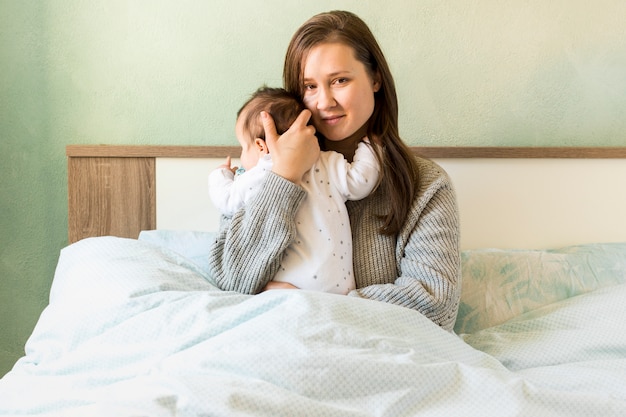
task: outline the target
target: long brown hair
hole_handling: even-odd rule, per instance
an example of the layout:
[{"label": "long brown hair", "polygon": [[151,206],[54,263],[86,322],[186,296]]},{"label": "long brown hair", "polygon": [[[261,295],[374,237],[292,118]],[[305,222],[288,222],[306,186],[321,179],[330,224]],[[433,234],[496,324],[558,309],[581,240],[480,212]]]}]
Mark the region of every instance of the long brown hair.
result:
[{"label": "long brown hair", "polygon": [[390,202],[390,213],[380,213],[384,223],[379,232],[390,235],[398,233],[405,221],[416,193],[416,185],[418,181],[418,172],[415,158],[408,147],[400,138],[398,126],[398,106],[394,80],[383,53],[374,36],[364,21],[354,14],[346,11],[331,11],[314,16],[303,24],[294,34],[287,49],[283,73],[283,82],[286,90],[303,98],[303,66],[308,53],[313,47],[322,43],[342,43],[354,49],[356,59],[363,63],[371,79],[378,75],[382,86],[375,94],[375,108],[369,120],[367,133],[370,140],[377,145],[382,172],[379,186]]}]

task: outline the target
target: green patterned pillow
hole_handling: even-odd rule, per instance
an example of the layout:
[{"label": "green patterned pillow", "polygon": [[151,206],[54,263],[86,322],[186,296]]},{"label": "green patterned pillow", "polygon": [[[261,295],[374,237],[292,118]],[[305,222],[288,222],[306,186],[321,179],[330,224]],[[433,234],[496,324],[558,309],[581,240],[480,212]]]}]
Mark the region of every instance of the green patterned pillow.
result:
[{"label": "green patterned pillow", "polygon": [[462,290],[461,303],[455,329],[457,334],[470,333],[499,324],[519,315],[558,301],[597,289],[626,282],[626,242],[624,243],[590,244],[550,250],[506,250],[490,249],[465,251],[462,255]]}]

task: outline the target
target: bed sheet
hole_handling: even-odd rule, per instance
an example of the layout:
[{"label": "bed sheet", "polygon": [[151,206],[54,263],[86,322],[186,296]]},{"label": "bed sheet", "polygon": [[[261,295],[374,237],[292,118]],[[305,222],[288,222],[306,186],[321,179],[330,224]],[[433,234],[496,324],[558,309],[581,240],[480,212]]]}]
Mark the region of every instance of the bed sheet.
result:
[{"label": "bed sheet", "polygon": [[505,324],[462,337],[444,331],[415,311],[379,302],[308,291],[273,291],[254,296],[218,291],[205,271],[178,253],[148,242],[108,237],[86,239],[62,250],[48,304],[26,346],[26,354],[0,382],[0,415],[83,416],[269,416],[285,415],[322,416],[553,416],[626,415],[626,334],[621,318],[625,317],[626,286],[622,285],[584,295],[536,311]]}]

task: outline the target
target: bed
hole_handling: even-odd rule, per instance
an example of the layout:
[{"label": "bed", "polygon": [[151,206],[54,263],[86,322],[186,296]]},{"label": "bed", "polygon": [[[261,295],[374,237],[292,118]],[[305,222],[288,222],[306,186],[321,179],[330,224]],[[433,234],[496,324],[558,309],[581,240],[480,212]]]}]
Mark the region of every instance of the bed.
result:
[{"label": "bed", "polygon": [[227,155],[238,155],[237,147],[217,147],[68,145],[68,220],[70,244],[61,251],[47,305],[25,347],[25,354],[0,382],[0,416],[514,416],[626,416],[626,192],[626,148],[413,148],[416,153],[436,160],[449,172],[457,191],[461,216],[463,281],[461,305],[454,333],[444,331],[414,311],[378,302],[309,291],[274,291],[251,296],[217,290],[207,269],[206,255],[218,223],[206,193],[206,174]]}]

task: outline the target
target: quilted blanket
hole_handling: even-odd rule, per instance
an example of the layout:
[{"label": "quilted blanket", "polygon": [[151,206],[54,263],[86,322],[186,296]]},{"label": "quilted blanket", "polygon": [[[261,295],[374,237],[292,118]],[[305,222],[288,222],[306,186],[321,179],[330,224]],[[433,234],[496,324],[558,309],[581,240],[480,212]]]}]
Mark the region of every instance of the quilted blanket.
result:
[{"label": "quilted blanket", "polygon": [[149,242],[109,237],[86,239],[62,250],[50,295],[50,300],[26,346],[26,353],[0,382],[0,416],[361,416],[626,416],[626,285],[614,285],[554,303],[474,333],[459,335],[446,332],[413,310],[378,302],[330,294],[294,290],[272,291],[253,296],[220,291],[201,267],[178,253]]}]

